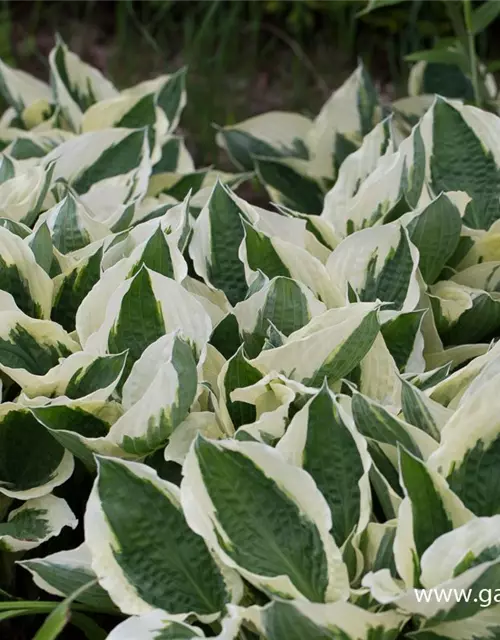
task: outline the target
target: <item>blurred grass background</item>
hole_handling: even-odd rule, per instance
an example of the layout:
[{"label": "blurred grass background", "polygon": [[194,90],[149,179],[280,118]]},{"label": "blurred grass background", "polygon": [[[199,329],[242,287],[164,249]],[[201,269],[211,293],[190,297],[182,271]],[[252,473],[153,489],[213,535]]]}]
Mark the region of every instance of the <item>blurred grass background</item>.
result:
[{"label": "blurred grass background", "polygon": [[[198,166],[214,163],[217,158],[212,123],[229,124],[271,109],[297,110],[314,116],[333,90],[341,84],[361,57],[387,98],[405,94],[408,69],[403,57],[413,51],[430,47],[453,32],[443,1],[409,0],[398,5],[385,7],[363,17],[356,17],[366,2],[354,0],[182,0],[118,0],[83,0],[71,2],[40,0],[3,0],[0,4],[0,58],[9,63],[47,79],[47,55],[53,45],[54,33],[59,31],[72,50],[103,71],[121,88],[188,64],[188,105],[181,124]],[[478,40],[479,56],[493,58],[497,49],[494,26]]]}]

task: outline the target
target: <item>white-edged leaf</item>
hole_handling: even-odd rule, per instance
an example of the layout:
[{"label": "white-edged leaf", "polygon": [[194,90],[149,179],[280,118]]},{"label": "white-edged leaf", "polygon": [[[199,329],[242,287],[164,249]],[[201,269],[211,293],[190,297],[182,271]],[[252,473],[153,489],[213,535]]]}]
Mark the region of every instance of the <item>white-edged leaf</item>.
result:
[{"label": "white-edged leaf", "polygon": [[367,526],[371,509],[371,496],[368,475],[371,463],[365,440],[360,436],[350,416],[343,410],[328,387],[324,385],[321,389],[294,417],[276,448],[287,460],[302,468],[310,474],[327,501],[332,514],[332,533],[338,545],[342,546],[353,532],[360,535]]},{"label": "white-edged leaf", "polygon": [[[91,569],[91,555],[86,545],[83,543],[76,548],[58,552],[42,557],[19,561],[17,563],[32,574],[34,583],[41,589],[52,595],[67,597],[79,588],[97,578]],[[80,595],[76,600],[81,603],[95,608],[111,610],[115,608],[107,593],[96,583]]]},{"label": "white-edged leaf", "polygon": [[320,387],[326,377],[331,384],[343,378],[358,365],[372,346],[379,330],[377,315],[377,305],[373,303],[358,303],[342,308],[329,310],[313,318],[306,326],[291,334],[286,340],[284,345],[264,351],[251,363],[264,372],[277,371],[282,373],[287,377],[310,386]]},{"label": "white-edged leaf", "polygon": [[11,293],[19,309],[31,317],[40,319],[49,317],[52,304],[53,285],[48,275],[37,262],[32,250],[27,243],[6,228],[0,227],[0,289]]},{"label": "white-edged leaf", "polygon": [[411,242],[405,229],[395,222],[374,228],[361,230],[344,239],[332,253],[327,263],[327,270],[332,281],[337,285],[346,300],[351,289],[356,293],[360,302],[373,302],[377,300],[387,303],[386,309],[408,312],[414,310],[419,300],[420,292],[417,276],[419,254],[418,250]]},{"label": "white-edged leaf", "polygon": [[219,129],[217,136],[217,144],[226,150],[234,164],[241,169],[247,171],[252,171],[254,167],[253,156],[302,157],[308,153],[304,141],[311,127],[311,120],[299,114],[286,112],[272,111],[262,115],[256,116],[232,126]]},{"label": "white-edged leaf", "polygon": [[59,364],[59,359],[68,356],[81,348],[64,330],[60,325],[48,320],[38,320],[31,318],[18,310],[0,312],[0,369],[16,382],[31,395],[37,392],[38,387],[44,382],[45,376],[52,379],[51,370]]},{"label": "white-edged leaf", "polygon": [[190,527],[204,537],[210,547],[214,547],[227,565],[236,568],[240,574],[256,586],[270,593],[322,602],[344,598],[348,587],[347,570],[331,535],[331,515],[327,504],[311,477],[303,470],[285,462],[278,452],[266,445],[254,442],[239,442],[235,440],[211,441],[199,435],[192,446],[184,464],[181,488],[181,501]]},{"label": "white-edged leaf", "polygon": [[[6,402],[1,405],[0,418],[0,492],[9,497],[28,500],[34,498],[39,498],[48,494],[56,487],[64,483],[73,474],[74,464],[73,456],[51,436],[35,418],[28,409],[18,404]],[[22,464],[19,463],[19,456],[22,460]]]},{"label": "white-edged leaf", "polygon": [[[124,613],[139,615],[159,608],[181,620],[194,613],[198,617],[209,621],[215,619],[227,602],[241,598],[242,584],[236,573],[219,564],[200,537],[189,528],[182,512],[178,487],[159,478],[155,471],[142,464],[100,457],[99,470],[85,513],[85,539],[92,556],[92,567],[101,585]],[[147,549],[138,556],[136,542],[139,531],[148,541]]]},{"label": "white-edged leaf", "polygon": [[391,128],[392,124],[390,119],[386,119],[380,123],[364,138],[360,148],[348,156],[340,167],[335,184],[325,197],[324,205],[321,216],[333,224],[336,233],[342,237],[346,236],[349,232],[348,226],[347,209],[363,181],[375,169],[380,157],[391,154],[395,152],[395,146],[392,139]]},{"label": "white-edged leaf", "polygon": [[44,82],[21,70],[12,68],[0,60],[0,90],[5,100],[20,114],[24,109],[40,99],[48,104],[52,99],[52,94],[49,86]]},{"label": "white-edged leaf", "polygon": [[72,130],[79,132],[82,124],[82,114],[93,104],[98,101],[115,96],[118,92],[111,83],[96,69],[85,63],[75,54],[69,50],[59,36],[56,43],[49,56],[49,60],[53,90],[65,120]]},{"label": "white-edged leaf", "polygon": [[139,359],[135,362],[123,387],[122,402],[125,413],[112,426],[108,438],[129,454],[143,456],[156,450],[165,445],[169,437],[187,416],[196,394],[198,382],[195,358],[191,346],[176,332],[159,338],[145,349]]},{"label": "white-edged leaf", "polygon": [[44,496],[27,500],[19,507],[10,512],[6,521],[0,524],[0,546],[4,551],[17,552],[30,550],[40,545],[53,537],[58,535],[65,525],[75,529],[78,521],[65,500],[52,495]]},{"label": "white-edged leaf", "polygon": [[399,452],[399,464],[401,481],[406,497],[401,504],[398,513],[398,522],[394,546],[395,561],[398,572],[408,587],[417,586],[420,569],[420,560],[423,554],[438,537],[473,519],[473,515],[464,505],[457,495],[452,492],[444,478],[430,468],[431,467],[400,447]]}]

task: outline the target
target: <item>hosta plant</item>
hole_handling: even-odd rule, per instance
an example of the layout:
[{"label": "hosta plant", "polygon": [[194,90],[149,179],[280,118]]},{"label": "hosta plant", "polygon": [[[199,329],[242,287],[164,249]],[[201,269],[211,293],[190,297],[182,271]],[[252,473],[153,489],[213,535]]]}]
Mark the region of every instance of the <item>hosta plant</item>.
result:
[{"label": "hosta plant", "polygon": [[373,109],[364,71],[358,69],[348,87],[360,108],[348,128],[331,129],[345,108],[333,98],[321,133],[295,118],[285,145],[271,160],[291,167],[300,158],[303,135],[331,140],[360,130],[355,150],[322,173],[324,192],[309,209],[309,183],[293,182],[303,207],[287,197],[279,207],[260,208],[234,193],[257,154],[242,155],[248,141],[269,156],[273,141],[224,133],[226,145],[242,158],[239,175],[196,170],[175,128],[185,101],[183,71],[121,92],[59,42],[50,56],[51,87],[3,64],[1,86],[11,106],[2,120],[0,251],[0,541],[2,557],[0,623],[10,632],[36,627],[36,613],[50,613],[36,638],[55,638],[69,620],[89,640],[212,638],[220,640],[491,640],[500,630],[500,395],[500,275],[500,120],[496,115],[437,96],[407,136],[398,119]]}]

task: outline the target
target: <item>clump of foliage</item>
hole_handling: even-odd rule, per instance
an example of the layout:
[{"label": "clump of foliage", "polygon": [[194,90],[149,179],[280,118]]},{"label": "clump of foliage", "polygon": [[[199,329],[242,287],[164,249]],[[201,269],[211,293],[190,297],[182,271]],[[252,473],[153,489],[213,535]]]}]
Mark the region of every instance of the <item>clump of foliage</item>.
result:
[{"label": "clump of foliage", "polygon": [[[285,640],[330,638],[392,640],[398,638],[484,640],[495,637],[500,626],[500,603],[493,596],[487,607],[478,592],[497,590],[500,567],[499,399],[500,263],[500,117],[440,96],[396,106],[389,115],[362,66],[332,97],[314,122],[295,114],[269,115],[219,132],[219,139],[241,171],[226,175],[209,168],[196,170],[176,129],[185,101],[184,70],[121,91],[58,42],[50,57],[51,87],[2,64],[0,88],[11,105],[1,120],[0,215],[0,469],[2,573],[1,624],[21,624],[23,617],[52,610],[36,638],[54,639],[69,619],[90,640],[193,638]],[[277,206],[264,210],[236,196],[235,187],[257,171]],[[478,591],[474,600],[422,600],[418,589],[441,588]]]}]

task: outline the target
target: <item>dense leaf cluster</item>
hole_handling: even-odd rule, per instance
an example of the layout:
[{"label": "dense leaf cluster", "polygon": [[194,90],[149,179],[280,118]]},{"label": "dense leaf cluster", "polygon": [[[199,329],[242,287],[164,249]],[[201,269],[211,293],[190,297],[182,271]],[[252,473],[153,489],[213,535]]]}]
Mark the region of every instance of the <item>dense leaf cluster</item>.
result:
[{"label": "dense leaf cluster", "polygon": [[[392,640],[397,638],[483,640],[495,638],[500,628],[500,420],[500,351],[500,118],[489,113],[438,97],[416,96],[385,111],[365,70],[360,66],[312,121],[298,114],[269,113],[219,131],[218,138],[241,173],[223,174],[211,168],[196,170],[176,129],[185,101],[184,70],[121,91],[58,42],[50,56],[51,86],[1,64],[0,85],[11,106],[1,120],[0,199],[0,369],[3,388],[0,409],[0,546],[19,572],[29,571],[40,590],[65,599],[46,622],[44,638],[55,637],[72,609],[72,619],[91,640],[104,635],[88,614],[110,621],[108,640],[211,637],[220,640]],[[237,185],[255,174],[267,188],[275,206],[258,208],[235,195]],[[32,613],[34,603],[9,600],[9,584],[2,584],[2,619]]]}]

